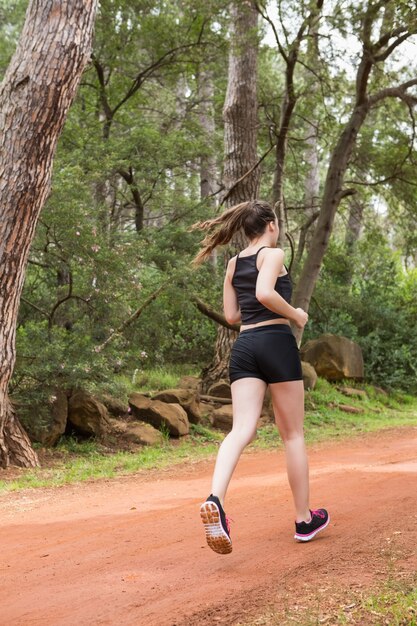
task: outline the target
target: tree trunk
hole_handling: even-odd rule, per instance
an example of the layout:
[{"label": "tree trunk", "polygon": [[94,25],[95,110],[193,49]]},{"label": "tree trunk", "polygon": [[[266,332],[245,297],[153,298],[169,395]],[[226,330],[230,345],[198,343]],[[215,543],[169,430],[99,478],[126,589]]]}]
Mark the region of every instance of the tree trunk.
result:
[{"label": "tree trunk", "polygon": [[32,0],[29,5],[23,30],[16,50],[0,88],[0,174],[0,205],[3,209],[0,224],[0,466],[5,467],[11,464],[28,467],[37,465],[38,461],[27,436],[15,415],[8,396],[8,386],[15,364],[15,336],[19,302],[24,281],[27,259],[40,211],[49,193],[53,159],[57,142],[69,107],[73,99],[84,67],[89,58],[92,32],[97,0],[69,0],[65,3],[47,0]]},{"label": "tree trunk", "polygon": [[[201,66],[197,76],[199,108],[199,122],[204,134],[205,146],[205,152],[201,155],[199,164],[200,174],[200,198],[206,204],[210,214],[214,214],[218,206],[218,202],[215,195],[219,189],[217,173],[217,167],[214,142],[215,132],[214,101],[214,91],[213,72],[208,68]],[[218,255],[216,248],[210,255],[210,262],[215,268],[217,265]]]},{"label": "tree trunk", "polygon": [[[255,165],[257,161],[257,58],[258,48],[257,11],[251,0],[242,0],[231,5],[232,24],[231,41],[229,60],[228,84],[223,112],[224,126],[224,170],[223,179],[227,207],[258,197],[260,176],[259,170]],[[227,378],[231,347],[238,334],[222,326],[218,331],[213,361],[203,372],[203,391],[220,378]],[[232,249],[245,247],[247,242],[243,234],[239,233],[232,241]]]},{"label": "tree trunk", "polygon": [[206,152],[200,156],[200,196],[202,200],[207,200],[214,210],[216,207],[216,202],[214,194],[218,191],[217,174],[217,168],[214,143],[215,128],[214,107],[214,87],[212,71],[201,66],[198,76],[199,122],[204,134],[206,148]]},{"label": "tree trunk", "polygon": [[[362,21],[362,55],[357,71],[355,100],[351,115],[342,132],[331,155],[325,183],[320,213],[309,251],[294,294],[294,305],[308,311],[310,301],[317,281],[324,256],[327,250],[335,216],[342,198],[354,194],[353,190],[343,190],[343,181],[359,131],[371,107],[388,97],[397,97],[405,101],[409,107],[415,105],[416,100],[408,95],[406,91],[417,84],[417,79],[413,79],[395,87],[385,88],[372,95],[368,94],[369,78],[373,68],[382,63],[414,32],[415,26],[409,27],[405,25],[394,28],[391,22],[393,13],[391,7],[385,9],[378,40],[373,43],[371,38],[380,17],[381,4],[368,2]],[[297,328],[295,332],[298,343],[301,342],[303,331]]]},{"label": "tree trunk", "polygon": [[[322,204],[315,231],[313,236],[310,250],[303,267],[294,295],[293,306],[302,308],[307,311],[317,280],[333,227],[334,219],[341,200],[345,194],[342,189],[344,177],[358,133],[366,117],[369,107],[368,102],[356,106],[349,121],[346,125],[331,156],[323,194]],[[295,329],[294,333],[299,344],[303,333],[301,329]]]},{"label": "tree trunk", "polygon": [[349,206],[349,215],[345,238],[345,242],[347,253],[349,256],[353,254],[361,233],[364,209],[364,203],[354,196],[350,201]]}]

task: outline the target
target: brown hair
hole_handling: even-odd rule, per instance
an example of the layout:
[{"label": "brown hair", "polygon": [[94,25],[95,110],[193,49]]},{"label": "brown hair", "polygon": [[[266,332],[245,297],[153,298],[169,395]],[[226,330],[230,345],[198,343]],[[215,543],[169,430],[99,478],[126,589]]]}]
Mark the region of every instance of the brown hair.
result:
[{"label": "brown hair", "polygon": [[268,223],[275,220],[276,216],[270,204],[264,201],[256,199],[238,204],[226,210],[219,216],[213,219],[197,223],[192,228],[192,230],[204,230],[208,231],[202,243],[202,248],[193,260],[194,265],[198,265],[208,258],[212,251],[219,245],[226,244],[230,242],[234,234],[242,228],[245,234],[250,240],[263,233]]}]

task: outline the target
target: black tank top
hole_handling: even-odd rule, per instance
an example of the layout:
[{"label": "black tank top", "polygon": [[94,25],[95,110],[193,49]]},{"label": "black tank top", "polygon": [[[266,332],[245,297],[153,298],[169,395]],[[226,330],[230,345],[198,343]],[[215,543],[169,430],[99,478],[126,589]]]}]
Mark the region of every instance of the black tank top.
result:
[{"label": "black tank top", "polygon": [[[260,302],[256,299],[256,284],[259,272],[257,268],[257,258],[260,251],[268,246],[263,246],[255,254],[243,257],[237,256],[235,270],[232,280],[232,284],[236,291],[241,314],[242,324],[252,324],[264,321],[279,319],[285,319],[284,316],[274,312],[267,308]],[[285,276],[278,277],[274,288],[277,293],[289,303],[291,302],[292,288],[292,284],[288,272]]]}]

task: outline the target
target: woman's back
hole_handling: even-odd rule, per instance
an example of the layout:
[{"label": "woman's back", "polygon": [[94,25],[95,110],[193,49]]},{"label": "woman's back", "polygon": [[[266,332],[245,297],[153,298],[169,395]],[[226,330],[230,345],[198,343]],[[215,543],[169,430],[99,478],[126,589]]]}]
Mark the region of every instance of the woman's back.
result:
[{"label": "woman's back", "polygon": [[[241,313],[242,324],[253,324],[265,321],[279,319],[283,319],[283,316],[272,311],[264,306],[256,297],[256,285],[259,273],[258,266],[258,254],[268,246],[262,246],[256,253],[244,256],[239,253],[236,258],[235,269],[232,280],[232,284],[236,292]],[[286,274],[277,278],[275,285],[275,291],[289,303],[291,302],[292,286],[288,271]]]}]

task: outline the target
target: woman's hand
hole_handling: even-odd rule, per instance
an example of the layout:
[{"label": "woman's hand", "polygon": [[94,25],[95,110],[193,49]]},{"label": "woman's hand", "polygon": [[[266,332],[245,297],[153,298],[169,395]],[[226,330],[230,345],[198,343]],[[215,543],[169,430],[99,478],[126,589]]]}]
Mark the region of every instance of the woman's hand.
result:
[{"label": "woman's hand", "polygon": [[298,308],[294,310],[296,314],[293,319],[295,325],[302,330],[308,321],[308,315],[302,308]]}]

